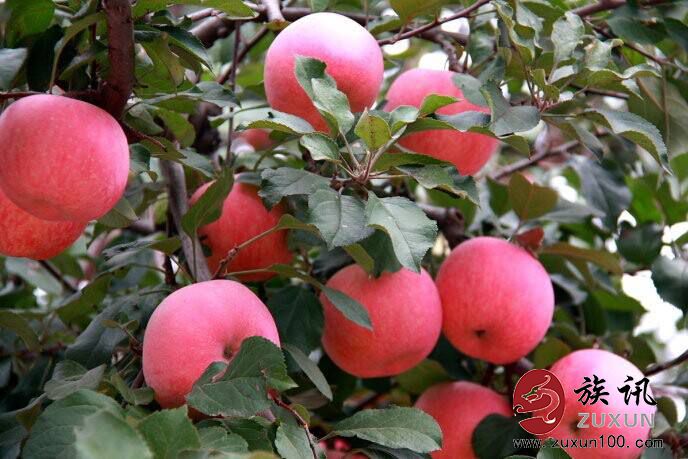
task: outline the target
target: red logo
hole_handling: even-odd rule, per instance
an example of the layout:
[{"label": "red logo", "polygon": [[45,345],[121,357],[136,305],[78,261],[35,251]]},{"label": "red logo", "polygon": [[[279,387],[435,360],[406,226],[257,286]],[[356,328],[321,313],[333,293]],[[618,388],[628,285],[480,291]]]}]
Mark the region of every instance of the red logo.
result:
[{"label": "red logo", "polygon": [[563,415],[565,397],[563,388],[560,382],[554,374],[547,370],[541,369],[535,369],[527,372],[520,378],[515,387],[513,397],[513,406],[514,412],[520,414],[531,413],[531,417],[519,422],[522,428],[533,435],[545,435],[557,427]]}]

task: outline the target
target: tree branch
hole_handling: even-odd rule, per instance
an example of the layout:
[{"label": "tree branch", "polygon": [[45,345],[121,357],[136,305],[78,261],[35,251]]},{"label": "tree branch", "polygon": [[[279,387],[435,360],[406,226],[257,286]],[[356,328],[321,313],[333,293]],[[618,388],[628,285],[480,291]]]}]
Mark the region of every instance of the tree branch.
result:
[{"label": "tree branch", "polygon": [[108,56],[110,67],[107,78],[100,90],[102,99],[100,105],[114,117],[119,119],[133,90],[134,80],[134,44],[132,10],[130,0],[103,0],[103,7],[106,17],[108,36]]},{"label": "tree branch", "polygon": [[[573,10],[574,13],[582,17],[586,17],[597,13],[617,9],[627,4],[626,0],[600,0],[599,2],[581,7]],[[640,2],[640,6],[653,6],[665,3],[670,3],[666,0],[648,0],[650,1]]]},{"label": "tree branch", "polygon": [[169,207],[172,214],[177,232],[182,242],[182,248],[192,275],[197,283],[198,282],[209,280],[211,277],[202,249],[200,242],[196,236],[192,237],[186,234],[181,224],[182,218],[188,209],[188,197],[183,168],[179,163],[175,163],[164,159],[161,163],[161,168],[167,182]]},{"label": "tree branch", "polygon": [[55,278],[69,293],[75,293],[79,290],[64,278],[64,277],[52,264],[45,260],[39,260],[39,264]]},{"label": "tree branch", "polygon": [[499,170],[492,176],[493,180],[498,181],[514,173],[528,168],[547,158],[560,155],[565,153],[579,144],[579,141],[575,140],[560,145],[552,149],[546,148],[533,154],[530,158],[515,162]]},{"label": "tree branch", "polygon": [[265,7],[266,12],[267,16],[268,22],[280,25],[286,23],[285,17],[282,15],[280,0],[263,0],[262,2]]},{"label": "tree branch", "polygon": [[648,367],[644,372],[645,376],[650,376],[659,373],[688,361],[688,349],[682,353],[682,354],[675,358],[664,363],[660,364],[655,364]]}]

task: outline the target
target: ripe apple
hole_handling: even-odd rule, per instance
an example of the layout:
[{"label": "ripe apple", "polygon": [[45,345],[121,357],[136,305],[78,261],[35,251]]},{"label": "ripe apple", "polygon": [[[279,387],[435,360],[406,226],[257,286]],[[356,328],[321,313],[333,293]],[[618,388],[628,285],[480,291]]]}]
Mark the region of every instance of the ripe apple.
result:
[{"label": "ripe apple", "polygon": [[427,389],[416,402],[415,407],[421,409],[432,416],[439,424],[443,434],[443,442],[442,449],[431,453],[432,459],[439,459],[476,458],[472,444],[473,432],[479,423],[490,414],[499,414],[509,417],[514,416],[510,405],[505,398],[492,390],[474,383],[463,381],[438,384]]},{"label": "ripe apple", "polygon": [[514,362],[532,351],[544,336],[552,320],[554,304],[554,292],[549,276],[537,259],[523,249],[500,239],[489,237],[478,237],[463,243],[456,247],[443,263],[437,275],[436,282],[442,301],[443,311],[443,333],[455,347],[469,356],[497,364]]},{"label": "ripe apple", "polygon": [[328,126],[297,81],[294,71],[296,57],[301,56],[319,59],[327,64],[326,72],[336,81],[338,89],[347,94],[352,112],[361,112],[375,101],[382,82],[384,68],[381,50],[373,36],[363,27],[354,21],[342,15],[331,13],[316,13],[304,17],[291,24],[277,36],[266,53],[264,76],[266,94],[268,102],[274,109],[292,114],[303,118],[320,131],[328,131]]},{"label": "ripe apple", "polygon": [[34,95],[20,99],[8,107],[0,117],[0,187],[11,201],[24,210],[38,218],[45,220],[86,222],[101,217],[113,208],[122,195],[126,186],[129,168],[129,153],[126,136],[116,120],[105,111],[88,103],[65,97],[50,95]]},{"label": "ripe apple", "polygon": [[[462,175],[472,175],[478,172],[488,161],[497,149],[498,141],[491,137],[477,133],[446,130],[429,130],[402,137],[399,144],[403,147],[417,153],[428,155],[441,160],[453,163]],[[412,69],[401,74],[392,84],[387,94],[387,103],[384,110],[391,111],[401,105],[420,107],[426,96],[433,94],[452,96],[463,100],[439,109],[437,113],[444,115],[451,115],[469,111],[489,112],[488,108],[475,105],[464,98],[462,92],[452,81],[454,73],[450,71],[445,71],[422,69]]]},{"label": "ripe apple", "polygon": [[59,254],[76,241],[85,229],[88,223],[52,221],[41,220],[26,212],[15,205],[0,191],[0,255],[15,257],[24,257],[39,260],[49,259]]},{"label": "ripe apple", "polygon": [[[638,406],[632,396],[628,406],[624,400],[624,394],[617,390],[628,383],[633,391],[636,382],[641,381],[644,376],[640,370],[624,358],[607,351],[596,349],[587,349],[573,352],[562,358],[551,367],[551,372],[555,374],[563,386],[565,397],[565,407],[563,417],[559,425],[546,436],[562,440],[568,439],[570,443],[562,443],[562,447],[574,459],[630,459],[639,457],[644,447],[637,449],[636,440],[647,440],[649,433],[648,418],[656,413],[656,406],[647,404],[641,395]],[[592,405],[589,400],[585,405],[578,399],[584,392],[578,393],[573,392],[585,385],[584,377],[593,379],[593,375],[606,381],[602,384],[609,395],[604,397],[608,405],[599,400]],[[597,427],[592,426],[593,419],[587,419],[588,428],[577,428],[580,418],[579,413],[594,413]],[[572,447],[571,439],[588,440],[587,448]],[[610,413],[616,416],[620,426],[610,426]],[[625,443],[622,447],[614,446],[613,441],[617,441],[623,434]],[[604,436],[605,446],[600,445],[600,436]],[[624,417],[630,425],[635,423],[635,427],[626,427]],[[591,440],[597,440],[597,447],[593,449]],[[647,394],[652,398],[652,392],[648,385]],[[614,436],[610,447],[608,436]],[[642,424],[641,415],[648,415]],[[626,382],[628,376],[632,377],[632,381]]]},{"label": "ripe apple", "polygon": [[179,406],[185,403],[185,397],[191,390],[194,383],[212,362],[228,362],[239,350],[243,339],[254,336],[261,336],[279,345],[280,341],[274,320],[267,308],[251,290],[237,282],[226,280],[214,280],[189,285],[169,295],[154,311],[145,330],[143,346],[143,371],[146,382],[155,392],[157,401],[165,408]]},{"label": "ripe apple", "polygon": [[[199,229],[199,234],[204,244],[210,248],[212,253],[208,258],[209,267],[213,271],[217,270],[221,262],[234,247],[274,227],[284,213],[283,208],[278,205],[267,211],[254,186],[245,183],[235,182],[233,188],[223,204],[221,215],[219,219]],[[238,252],[227,267],[227,271],[241,271],[266,268],[275,263],[289,263],[293,256],[287,246],[287,231],[279,231],[252,243]],[[238,276],[245,281],[260,281],[272,277],[273,273],[257,273]],[[212,182],[199,188],[190,199],[192,203],[199,199]]]},{"label": "ripe apple", "polygon": [[247,129],[238,134],[237,138],[243,140],[252,147],[256,151],[266,150],[270,148],[275,143],[270,137],[270,131],[263,129],[256,129]]},{"label": "ripe apple", "polygon": [[340,270],[327,282],[327,286],[341,291],[358,301],[367,311],[372,323],[373,331],[366,329],[349,320],[322,294],[321,299],[324,306],[324,331],[322,339],[324,350],[339,367],[351,374],[365,378],[389,376],[401,373],[420,363],[433,350],[440,333],[442,318],[440,299],[432,279],[424,269],[420,274],[404,269],[391,273],[385,273],[377,279],[370,276],[358,265],[350,265]]}]

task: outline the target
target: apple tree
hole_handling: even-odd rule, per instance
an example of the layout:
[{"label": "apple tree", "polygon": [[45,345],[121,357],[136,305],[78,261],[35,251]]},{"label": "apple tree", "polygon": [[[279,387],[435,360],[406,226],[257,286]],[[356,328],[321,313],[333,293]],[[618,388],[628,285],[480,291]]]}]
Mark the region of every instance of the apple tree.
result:
[{"label": "apple tree", "polygon": [[[688,447],[688,2],[677,0],[134,0],[0,0],[0,456],[4,458],[443,458],[686,457]],[[519,378],[533,369],[548,369],[564,389],[554,428],[539,436],[522,422],[529,415],[512,408]],[[649,416],[653,425],[577,425],[579,411]],[[567,440],[604,442],[583,449]]]}]

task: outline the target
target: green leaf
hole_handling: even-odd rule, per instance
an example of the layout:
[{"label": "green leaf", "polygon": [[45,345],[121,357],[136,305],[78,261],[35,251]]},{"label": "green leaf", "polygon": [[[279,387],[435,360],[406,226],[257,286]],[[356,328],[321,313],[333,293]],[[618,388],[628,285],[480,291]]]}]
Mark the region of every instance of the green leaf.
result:
[{"label": "green leaf", "polygon": [[404,22],[405,23],[418,16],[437,16],[442,6],[447,3],[447,0],[390,0],[389,4]]},{"label": "green leaf", "polygon": [[325,160],[340,163],[339,146],[329,137],[320,133],[311,133],[302,136],[299,141],[300,145],[309,151],[314,160]]},{"label": "green leaf", "polygon": [[518,423],[518,419],[514,417],[507,417],[497,414],[490,414],[483,419],[475,428],[472,435],[472,441],[473,449],[477,457],[481,459],[491,459],[497,457],[506,457],[512,454],[516,451],[513,440],[527,437],[527,433],[523,431]]},{"label": "green leaf", "polygon": [[186,405],[178,408],[159,411],[152,414],[143,419],[138,425],[138,429],[144,438],[153,454],[154,459],[176,459],[180,451],[187,449],[200,448],[201,444],[198,432],[189,418]]},{"label": "green leaf", "polygon": [[308,222],[316,226],[330,250],[336,247],[353,244],[369,236],[373,230],[366,226],[365,205],[358,197],[343,195],[329,188],[324,188],[316,191],[308,197],[309,213]]},{"label": "green leaf", "polygon": [[426,359],[411,369],[395,377],[400,387],[411,394],[418,395],[422,393],[428,388],[436,384],[452,380],[444,368],[438,361]]},{"label": "green leaf", "polygon": [[275,446],[280,456],[285,459],[301,459],[313,456],[311,451],[310,444],[306,431],[298,425],[287,423],[280,423],[276,431]]},{"label": "green leaf", "polygon": [[667,149],[663,141],[659,130],[652,124],[643,118],[635,114],[628,112],[624,112],[599,108],[599,109],[588,109],[583,116],[590,118],[610,129],[613,133],[626,138],[637,144],[649,152],[658,163],[668,170],[669,168]]},{"label": "green leaf", "polygon": [[131,242],[119,244],[110,247],[102,251],[103,256],[107,258],[111,258],[116,256],[129,255],[145,250],[156,250],[169,255],[177,251],[181,246],[181,242],[178,237],[160,238],[158,234],[149,237],[145,237]]},{"label": "green leaf", "polygon": [[49,272],[32,260],[21,258],[9,258],[5,260],[5,268],[7,272],[18,276],[29,284],[39,288],[51,294],[60,294],[63,290],[62,286]]},{"label": "green leaf", "polygon": [[[224,86],[214,81],[202,81],[194,86],[184,91],[176,91],[173,93],[163,93],[149,96],[145,100],[146,105],[153,105],[184,113],[194,113],[199,103],[206,102],[214,104],[220,107],[229,107],[238,105],[238,101],[235,95],[228,89]],[[128,111],[130,112],[137,107],[133,107]]]},{"label": "green leaf", "polygon": [[65,324],[77,323],[85,327],[89,322],[83,323],[89,317],[97,305],[101,304],[106,295],[113,276],[111,273],[105,273],[98,276],[92,281],[78,292],[66,299],[56,310],[59,317]]},{"label": "green leaf", "polygon": [[664,300],[682,309],[684,313],[688,312],[688,262],[680,259],[672,259],[662,256],[655,261],[652,266],[652,279],[659,294]]},{"label": "green leaf", "polygon": [[599,250],[586,249],[578,247],[565,243],[560,242],[542,249],[542,254],[558,255],[576,261],[590,262],[595,264],[615,275],[619,275],[623,274],[623,270],[620,265],[618,257],[608,252]]},{"label": "green leaf", "polygon": [[0,328],[6,329],[16,334],[26,345],[27,349],[34,352],[40,350],[40,343],[35,332],[31,327],[28,321],[21,316],[13,312],[6,310],[0,310]]},{"label": "green leaf", "polygon": [[198,433],[200,438],[201,448],[210,449],[227,453],[243,453],[248,451],[248,444],[239,434],[228,432],[224,427],[209,427],[199,429]]},{"label": "green leaf", "polygon": [[322,292],[332,304],[337,309],[348,319],[357,324],[369,330],[373,330],[372,324],[368,312],[360,303],[343,292],[326,286],[322,286]]},{"label": "green leaf", "polygon": [[347,133],[354,124],[355,120],[354,116],[351,112],[347,95],[337,89],[335,80],[326,73],[326,64],[316,59],[302,56],[297,56],[295,60],[295,72],[297,79],[304,90],[311,99],[315,107],[326,120],[334,133]]},{"label": "green leaf", "polygon": [[208,69],[212,69],[212,64],[205,48],[199,39],[190,32],[179,27],[169,26],[160,26],[157,28],[168,36],[171,47],[176,48],[178,55],[180,50],[186,52],[205,65]]},{"label": "green leaf", "polygon": [[75,440],[76,458],[81,459],[90,459],[98,457],[106,458],[113,457],[124,459],[144,459],[153,458],[151,451],[138,432],[131,427],[126,421],[106,410],[101,410],[85,418],[83,424],[75,429]]},{"label": "green leaf", "polygon": [[193,125],[187,120],[185,116],[178,112],[161,108],[157,108],[154,113],[162,122],[174,139],[178,140],[180,147],[185,148],[191,146],[195,138],[195,130]]},{"label": "green leaf", "polygon": [[14,47],[22,38],[41,33],[48,29],[53,19],[55,10],[55,5],[52,0],[7,0],[6,5],[10,12],[9,19],[6,19],[6,39],[10,47]]},{"label": "green leaf", "polygon": [[13,87],[13,83],[17,77],[27,58],[27,48],[18,48],[14,49],[4,48],[0,50],[0,90],[7,90]]},{"label": "green leaf", "polygon": [[551,337],[545,337],[535,350],[533,356],[533,363],[536,368],[547,368],[555,362],[572,351],[571,347],[559,339]]},{"label": "green leaf", "polygon": [[610,69],[603,69],[592,72],[588,75],[587,81],[589,86],[602,85],[612,82],[619,82],[624,80],[633,79],[641,77],[658,77],[660,76],[657,70],[653,67],[647,64],[641,64],[626,69],[622,72],[618,72]]},{"label": "green leaf", "polygon": [[306,121],[301,118],[286,113],[278,112],[273,110],[269,112],[269,118],[267,119],[250,121],[240,127],[243,129],[268,129],[293,135],[313,133],[314,131],[313,127]]},{"label": "green leaf", "polygon": [[538,218],[551,210],[556,206],[558,199],[558,193],[553,189],[533,184],[520,173],[512,174],[508,188],[509,200],[514,211],[522,221]]},{"label": "green leaf", "polygon": [[97,222],[111,228],[124,228],[129,226],[138,219],[138,217],[131,205],[125,196],[123,196],[112,209],[105,215],[99,218]]},{"label": "green leaf", "polygon": [[154,12],[164,9],[173,4],[179,4],[196,5],[219,10],[226,14],[229,19],[246,19],[255,17],[257,14],[250,7],[240,0],[143,0],[139,0],[135,5],[133,9],[133,13],[135,17],[143,16],[147,13]]},{"label": "green leaf", "polygon": [[323,325],[323,314],[320,302],[313,292],[305,286],[286,286],[270,297],[267,304],[275,320],[281,340],[286,343],[290,343],[308,354],[319,346]]},{"label": "green leaf", "polygon": [[369,226],[377,228],[387,233],[391,239],[397,259],[404,267],[419,273],[422,259],[434,243],[437,236],[437,225],[435,221],[429,219],[421,209],[414,202],[402,197],[379,198],[373,193],[369,191],[366,209],[366,217]]},{"label": "green leaf", "polygon": [[141,45],[150,59],[150,61],[142,65],[137,66],[136,71],[136,79],[145,86],[152,88],[157,91],[168,91],[173,92],[179,87],[184,80],[185,76],[185,70],[178,56],[170,49],[168,36],[160,35],[159,37],[149,41],[140,41]]},{"label": "green leaf", "polygon": [[309,195],[315,193],[318,189],[329,188],[330,182],[327,178],[302,170],[289,167],[284,167],[276,169],[264,169],[261,175],[262,185],[259,194],[266,204],[270,208],[279,203],[283,197],[298,195]]},{"label": "green leaf", "polygon": [[601,41],[594,38],[591,43],[586,48],[586,52],[584,61],[586,70],[595,71],[604,69],[607,67],[611,59],[611,53],[614,48],[623,44],[623,40],[616,39],[605,41]]},{"label": "green leaf", "polygon": [[489,201],[490,207],[496,216],[502,216],[512,209],[509,201],[509,190],[508,186],[502,184],[488,177],[487,179],[487,183],[490,195]]},{"label": "green leaf", "polygon": [[459,99],[452,96],[441,95],[437,94],[430,94],[424,98],[421,104],[419,111],[419,116],[424,117],[434,113],[441,108],[452,104],[458,102]]},{"label": "green leaf", "polygon": [[181,226],[187,234],[193,237],[199,228],[215,221],[220,218],[224,202],[232,188],[233,184],[233,176],[230,172],[226,172],[207,188],[198,200],[193,204],[182,218]]},{"label": "green leaf", "polygon": [[51,404],[45,409],[31,429],[31,433],[23,449],[23,457],[30,459],[52,459],[58,457],[72,458],[76,456],[75,442],[76,438],[75,428],[82,426],[87,418],[95,413],[108,412],[119,415],[120,408],[114,399],[90,390],[83,389]]},{"label": "green leaf", "polygon": [[332,391],[324,375],[315,363],[297,347],[286,343],[283,343],[283,348],[288,351],[298,365],[313,383],[318,390],[328,399],[331,401],[333,397]]},{"label": "green leaf", "polygon": [[573,12],[567,11],[564,16],[559,19],[554,23],[551,37],[554,47],[554,67],[557,67],[559,63],[572,59],[574,51],[582,39],[585,32],[585,28],[583,22],[579,16]]},{"label": "green leaf", "polygon": [[44,390],[49,399],[56,400],[62,399],[81,389],[89,389],[96,390],[102,380],[106,367],[104,364],[88,370],[78,363],[70,360],[63,360],[57,364],[53,372],[52,379],[45,383]]},{"label": "green leaf", "polygon": [[608,228],[615,228],[619,215],[631,204],[631,194],[626,186],[623,173],[613,161],[604,161],[599,164],[589,159],[580,158],[572,164],[581,180],[582,187],[581,191],[588,204],[604,213],[603,220]]},{"label": "green leaf", "polygon": [[462,73],[455,73],[452,78],[453,83],[461,90],[463,97],[473,104],[481,106],[487,106],[487,102],[484,97],[481,91],[482,81],[470,75]]},{"label": "green leaf", "polygon": [[66,28],[63,37],[59,40],[55,46],[55,51],[52,65],[51,84],[55,82],[58,64],[62,53],[68,42],[80,33],[92,25],[105,20],[106,17],[104,12],[100,11],[89,15],[74,22],[70,26]]},{"label": "green leaf", "polygon": [[269,385],[281,391],[287,390],[297,386],[294,382],[287,374],[287,370],[283,354],[279,347],[270,341],[261,337],[256,336],[245,339],[242,343],[239,351],[230,363],[227,371],[222,379],[227,380],[252,377],[265,377]]},{"label": "green leaf", "polygon": [[152,388],[146,387],[137,388],[133,389],[129,387],[128,383],[123,380],[119,373],[114,373],[110,378],[110,383],[119,393],[122,397],[124,401],[131,405],[147,405],[154,400],[155,394]]},{"label": "green leaf", "polygon": [[334,425],[332,432],[327,435],[326,439],[336,436],[355,437],[393,448],[404,448],[421,453],[426,453],[439,450],[442,439],[442,433],[436,421],[429,415],[418,409],[413,408],[393,407],[386,409],[369,409],[361,411],[352,416]]},{"label": "green leaf", "polygon": [[425,166],[400,166],[396,168],[406,174],[411,176],[423,187],[429,189],[440,189],[450,193],[460,198],[467,199],[476,204],[479,204],[479,197],[477,187],[473,177],[460,175],[454,166],[427,165]]},{"label": "green leaf", "polygon": [[652,223],[646,223],[633,228],[628,225],[623,225],[617,241],[617,246],[620,254],[627,260],[642,266],[649,266],[659,255],[663,245],[662,238],[664,229],[662,226]]},{"label": "green leaf", "polygon": [[395,108],[390,114],[389,123],[392,133],[395,134],[404,127],[413,122],[419,117],[419,110],[415,107],[403,105]]},{"label": "green leaf", "polygon": [[255,377],[237,378],[229,380],[221,380],[217,382],[210,382],[213,376],[224,370],[224,364],[217,362],[210,366],[193,387],[191,393],[185,397],[190,406],[209,416],[237,417],[248,417],[253,416],[269,408],[271,404],[267,396],[267,386],[264,377]]},{"label": "green leaf", "polygon": [[488,82],[483,85],[481,91],[491,111],[490,130],[497,136],[503,136],[514,133],[527,131],[537,126],[540,120],[538,109],[532,106],[511,106],[504,97],[499,87],[494,82]]},{"label": "green leaf", "polygon": [[376,150],[382,147],[392,139],[392,133],[390,127],[384,119],[376,115],[370,114],[370,112],[366,109],[359,119],[359,120],[355,127],[354,131],[366,144],[370,150]]}]

